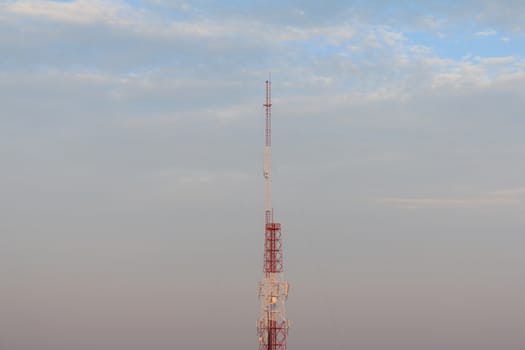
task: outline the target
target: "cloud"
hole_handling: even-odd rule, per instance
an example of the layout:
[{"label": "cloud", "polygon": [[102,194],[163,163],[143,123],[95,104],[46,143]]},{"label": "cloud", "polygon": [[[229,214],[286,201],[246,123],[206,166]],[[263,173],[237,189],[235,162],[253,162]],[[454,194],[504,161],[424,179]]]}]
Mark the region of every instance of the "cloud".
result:
[{"label": "cloud", "polygon": [[491,30],[480,31],[475,33],[476,36],[493,36],[499,34],[496,31],[491,29]]},{"label": "cloud", "polygon": [[508,66],[507,67],[520,62],[520,60],[515,57],[511,56],[504,56],[502,57],[479,57],[475,58],[482,64],[491,65],[500,65],[504,64]]},{"label": "cloud", "polygon": [[515,188],[513,189],[487,192],[478,197],[462,198],[448,198],[438,197],[416,198],[391,197],[387,198],[382,198],[378,200],[379,202],[393,205],[400,208],[411,209],[445,208],[471,208],[484,207],[507,206],[518,206],[523,204],[525,198],[520,198],[525,196],[525,188]]},{"label": "cloud", "polygon": [[525,187],[519,187],[521,188],[516,188],[504,190],[489,192],[490,195],[504,197],[514,197],[525,196]]},{"label": "cloud", "polygon": [[[4,9],[13,14],[21,15],[79,24],[102,23],[133,26],[139,21],[147,18],[166,23],[174,18],[166,14],[168,10],[176,14],[175,18],[182,19],[185,23],[189,20],[196,21],[200,19],[216,20],[220,18],[222,23],[243,20],[246,24],[255,23],[266,23],[265,28],[290,26],[306,30],[317,27],[339,26],[345,23],[356,23],[397,27],[407,31],[418,31],[422,30],[439,35],[455,26],[462,26],[465,20],[472,19],[472,13],[478,14],[474,19],[476,27],[491,29],[478,30],[475,35],[480,36],[491,36],[500,31],[520,32],[524,29],[521,25],[523,4],[516,1],[504,1],[496,3],[488,1],[460,1],[444,6],[433,1],[422,1],[413,7],[400,5],[385,1],[375,1],[357,6],[355,2],[337,1],[330,1],[328,6],[321,6],[313,1],[291,2],[279,3],[279,11],[275,11],[272,5],[254,2],[216,4],[212,2],[196,2],[153,0],[141,2],[141,6],[133,5],[122,0],[78,0],[65,2],[55,1],[20,0],[3,5]],[[397,16],[391,16],[394,9]]]},{"label": "cloud", "polygon": [[380,202],[392,204],[401,208],[413,209],[428,208],[468,208],[490,206],[513,205],[517,205],[521,203],[517,200],[505,198],[382,198]]},{"label": "cloud", "polygon": [[128,6],[121,2],[94,0],[78,0],[71,2],[43,1],[26,0],[23,0],[3,5],[5,9],[13,14],[35,17],[45,18],[56,21],[60,21],[83,24],[98,22],[104,22],[114,24],[127,24],[138,15],[138,11],[134,11]]},{"label": "cloud", "polygon": [[180,37],[218,37],[234,32],[239,32],[238,28],[233,28],[231,24],[225,23],[219,24],[207,20],[195,21],[168,21],[154,12],[131,6],[122,1],[78,0],[70,2],[24,0],[4,5],[5,10],[15,15],[46,19],[53,21],[84,25],[97,23],[124,30],[141,35],[161,38]]}]

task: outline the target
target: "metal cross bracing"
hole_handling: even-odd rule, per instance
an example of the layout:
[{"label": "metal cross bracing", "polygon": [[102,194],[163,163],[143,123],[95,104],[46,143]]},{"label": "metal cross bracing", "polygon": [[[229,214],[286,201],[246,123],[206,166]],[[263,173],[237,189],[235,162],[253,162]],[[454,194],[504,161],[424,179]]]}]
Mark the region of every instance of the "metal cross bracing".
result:
[{"label": "metal cross bracing", "polygon": [[265,231],[265,240],[264,263],[264,273],[279,273],[283,271],[281,229],[280,223],[267,223]]},{"label": "metal cross bracing", "polygon": [[261,304],[261,316],[257,322],[257,327],[259,342],[259,350],[286,350],[286,343],[289,326],[289,322],[286,318],[285,309],[285,302],[288,296],[289,284],[284,278],[283,269],[282,236],[280,223],[275,223],[271,206],[270,192],[271,180],[271,168],[270,164],[271,156],[271,83],[268,79],[266,82],[266,99],[264,104],[266,117],[265,147],[264,166],[265,190],[265,230],[264,249],[263,278],[259,285],[259,296]]}]

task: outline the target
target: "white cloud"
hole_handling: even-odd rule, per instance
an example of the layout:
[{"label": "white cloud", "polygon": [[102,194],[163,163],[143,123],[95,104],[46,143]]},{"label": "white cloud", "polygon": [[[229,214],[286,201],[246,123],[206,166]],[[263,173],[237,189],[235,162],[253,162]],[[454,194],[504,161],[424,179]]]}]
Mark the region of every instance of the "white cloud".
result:
[{"label": "white cloud", "polygon": [[476,36],[492,36],[497,35],[497,32],[495,30],[491,29],[490,30],[480,31],[475,33]]},{"label": "white cloud", "polygon": [[399,197],[389,197],[379,199],[379,202],[390,204],[401,208],[412,209],[439,208],[471,208],[482,207],[505,206],[512,206],[521,205],[523,202],[521,197],[525,195],[525,188],[523,187],[518,188],[488,192],[476,197],[458,198],[431,197],[421,198]]},{"label": "white cloud", "polygon": [[525,196],[525,187],[521,187],[517,188],[510,189],[504,190],[500,190],[487,193],[494,196],[509,197]]},{"label": "white cloud", "polygon": [[146,3],[158,6],[161,6],[166,7],[172,9],[187,10],[191,9],[192,5],[187,2],[183,1],[171,0],[146,0]]},{"label": "white cloud", "polygon": [[84,24],[101,23],[143,35],[162,38],[177,37],[218,37],[234,32],[240,32],[240,28],[230,23],[220,23],[203,20],[197,21],[179,22],[163,20],[154,13],[132,7],[121,1],[79,0],[72,2],[61,2],[26,0],[5,5],[5,9],[13,14],[25,16],[45,18],[53,21],[77,24]]},{"label": "white cloud", "polygon": [[427,65],[432,65],[431,82],[430,86],[433,88],[443,88],[447,87],[456,89],[465,92],[467,88],[486,88],[501,81],[521,78],[524,71],[524,60],[514,56],[488,57],[475,57],[467,56],[462,60],[456,60],[433,58],[422,58]]},{"label": "white cloud", "polygon": [[503,56],[499,57],[479,57],[475,58],[482,64],[495,65],[501,65],[503,64],[508,65],[517,62],[517,61],[516,57],[510,56]]},{"label": "white cloud", "polygon": [[517,205],[521,203],[518,200],[506,198],[385,198],[378,200],[381,202],[394,205],[401,208],[412,209],[435,208],[470,208],[484,206]]},{"label": "white cloud", "polygon": [[6,10],[15,14],[36,17],[40,17],[58,21],[77,23],[83,24],[95,22],[104,22],[116,24],[128,23],[134,17],[138,15],[138,11],[134,10],[120,2],[95,0],[77,0],[73,2],[64,2],[23,0],[4,5]]}]

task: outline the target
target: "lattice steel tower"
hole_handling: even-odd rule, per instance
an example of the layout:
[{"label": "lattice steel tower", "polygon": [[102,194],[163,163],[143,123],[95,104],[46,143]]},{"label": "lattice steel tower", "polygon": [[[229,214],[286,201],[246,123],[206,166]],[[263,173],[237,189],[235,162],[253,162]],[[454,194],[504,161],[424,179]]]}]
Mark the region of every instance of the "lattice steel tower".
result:
[{"label": "lattice steel tower", "polygon": [[271,80],[266,80],[266,99],[264,104],[266,117],[265,149],[264,156],[265,200],[265,226],[263,278],[259,285],[259,296],[261,304],[261,316],[257,323],[257,328],[259,340],[259,350],[286,350],[286,342],[289,326],[289,322],[286,318],[285,309],[285,302],[288,296],[289,284],[284,278],[283,269],[282,236],[280,223],[274,222],[273,210],[271,207],[271,180],[271,109],[272,105],[271,100]]}]

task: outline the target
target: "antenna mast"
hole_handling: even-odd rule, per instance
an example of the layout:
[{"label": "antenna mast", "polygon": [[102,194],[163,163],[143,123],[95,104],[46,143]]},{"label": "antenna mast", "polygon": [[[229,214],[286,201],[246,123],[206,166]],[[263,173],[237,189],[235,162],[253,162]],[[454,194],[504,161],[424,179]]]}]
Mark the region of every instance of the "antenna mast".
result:
[{"label": "antenna mast", "polygon": [[259,350],[286,350],[286,340],[288,332],[289,324],[285,314],[285,302],[288,296],[289,284],[284,280],[281,225],[274,222],[273,211],[271,204],[271,109],[271,76],[266,82],[265,88],[266,92],[265,107],[266,124],[264,162],[265,194],[265,241],[263,270],[264,274],[263,278],[259,285],[259,296],[261,304],[261,317],[257,322],[257,327],[259,339]]},{"label": "antenna mast", "polygon": [[270,180],[271,172],[271,109],[272,105],[271,100],[271,81],[267,79],[265,88],[266,90],[266,98],[264,106],[265,108],[265,119],[266,123],[265,140],[264,170],[265,186],[265,223],[268,224],[273,220],[271,212],[271,178]]}]

